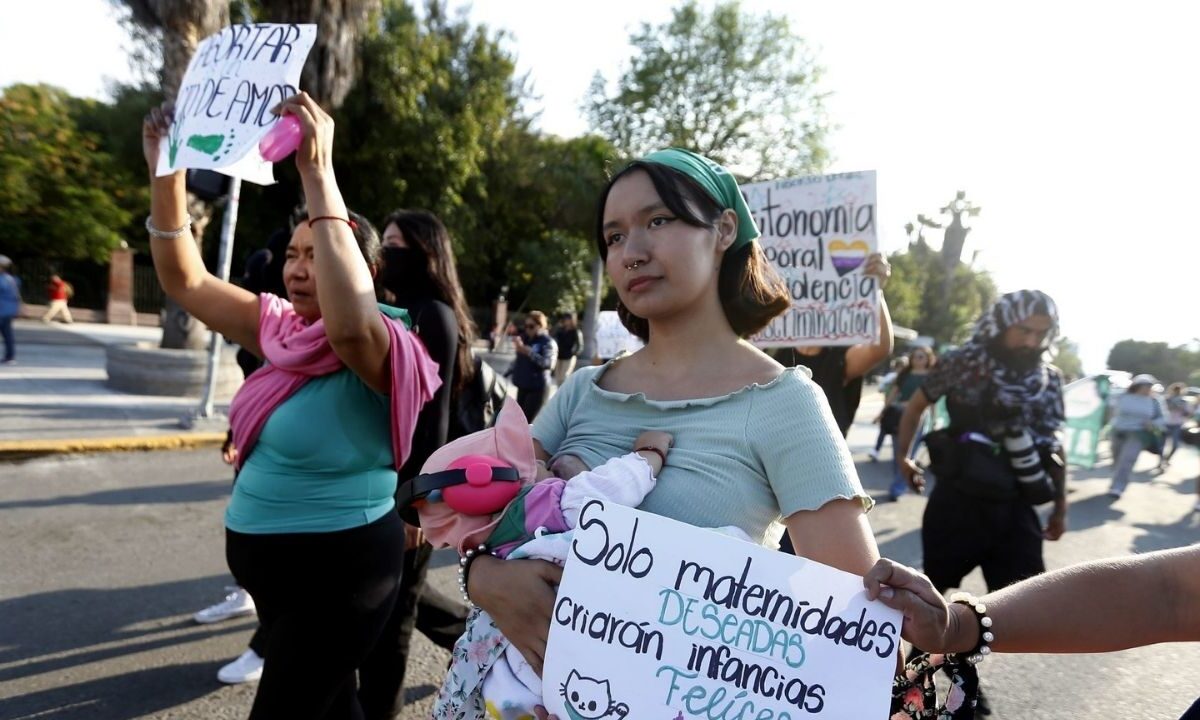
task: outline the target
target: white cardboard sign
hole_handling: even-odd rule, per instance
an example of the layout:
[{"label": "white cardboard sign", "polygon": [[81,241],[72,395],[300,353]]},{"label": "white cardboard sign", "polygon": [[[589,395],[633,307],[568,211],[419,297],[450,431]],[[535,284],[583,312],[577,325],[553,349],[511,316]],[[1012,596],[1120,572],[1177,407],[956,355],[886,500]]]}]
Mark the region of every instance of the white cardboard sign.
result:
[{"label": "white cardboard sign", "polygon": [[866,598],[861,577],[710,531],[598,500],[589,500],[582,510],[555,603],[543,678],[545,706],[563,720],[686,720],[793,720],[806,717],[840,720],[887,717],[898,649],[901,614]]},{"label": "white cardboard sign", "polygon": [[876,342],[879,334],[877,282],[863,273],[868,256],[877,250],[876,211],[876,178],[873,170],[748,184],[740,186],[762,235],[759,241],[767,258],[787,282],[793,305],[753,340],[759,347],[783,347],[803,345],[850,345]]},{"label": "white cardboard sign", "polygon": [[616,357],[624,352],[631,353],[643,347],[644,343],[636,336],[629,332],[621,322],[617,311],[600,311],[597,316],[596,337],[596,353],[599,358],[608,359]]},{"label": "white cardboard sign", "polygon": [[274,183],[272,164],[262,159],[257,150],[258,143],[278,119],[270,109],[297,92],[302,68],[316,38],[316,25],[262,24],[230,26],[203,40],[192,57],[176,98],[174,122],[160,149],[157,175],[162,176],[183,168],[205,168],[264,185]]}]

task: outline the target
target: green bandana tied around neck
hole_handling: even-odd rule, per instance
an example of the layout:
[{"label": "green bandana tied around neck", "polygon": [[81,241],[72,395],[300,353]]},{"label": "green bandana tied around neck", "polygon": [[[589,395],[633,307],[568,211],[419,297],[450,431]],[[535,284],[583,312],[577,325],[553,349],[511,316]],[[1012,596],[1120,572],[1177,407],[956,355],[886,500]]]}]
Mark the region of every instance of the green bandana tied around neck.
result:
[{"label": "green bandana tied around neck", "polygon": [[640,159],[641,162],[657,164],[669,167],[682,173],[697,183],[721,208],[734,210],[738,219],[738,233],[729,250],[740,248],[761,236],[735,178],[724,167],[705,157],[681,148],[668,148],[650,154]]}]

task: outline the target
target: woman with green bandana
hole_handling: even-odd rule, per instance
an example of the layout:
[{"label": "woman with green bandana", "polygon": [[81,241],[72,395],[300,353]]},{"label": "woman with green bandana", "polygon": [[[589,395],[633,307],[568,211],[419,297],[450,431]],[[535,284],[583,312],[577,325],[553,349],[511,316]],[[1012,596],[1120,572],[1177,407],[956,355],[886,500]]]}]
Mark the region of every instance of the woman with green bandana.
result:
[{"label": "woman with green bandana", "polygon": [[[686,150],[669,148],[632,163],[611,180],[599,200],[597,247],[620,298],[619,314],[627,328],[647,342],[643,349],[598,367],[577,370],[533,423],[534,446],[560,478],[625,453],[640,430],[661,430],[676,438],[669,460],[640,509],[701,527],[737,526],[765,546],[779,541],[778,522],[785,524],[797,554],[862,576],[879,556],[866,516],[872,502],[861,486],[846,445],[822,393],[803,368],[785,368],[745,340],[790,306],[789,294],[755,240],[760,236],[734,178],[722,166]],[[471,601],[486,611],[540,674],[560,568],[538,561],[501,561],[481,555],[471,563],[467,590]]]}]

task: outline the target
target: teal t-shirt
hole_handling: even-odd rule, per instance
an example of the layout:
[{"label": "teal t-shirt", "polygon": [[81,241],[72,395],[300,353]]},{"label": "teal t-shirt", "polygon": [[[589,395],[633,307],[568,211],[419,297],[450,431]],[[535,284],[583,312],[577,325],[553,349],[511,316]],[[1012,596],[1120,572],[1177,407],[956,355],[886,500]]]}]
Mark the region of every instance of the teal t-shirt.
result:
[{"label": "teal t-shirt", "polygon": [[728,395],[695,400],[659,401],[605,390],[597,384],[604,371],[617,360],[603,366],[577,370],[538,415],[532,427],[533,435],[551,455],[574,454],[591,467],[631,451],[636,438],[644,429],[671,432],[675,441],[656,485],[638,508],[700,527],[737,526],[758,542],[770,545],[772,523],[801,510],[816,510],[834,498],[859,498],[868,509],[873,503],[862,487],[847,447],[822,392],[803,367],[788,368],[772,383],[752,385]]},{"label": "teal t-shirt", "polygon": [[225,516],[225,526],[235,532],[259,534],[331,532],[369,524],[393,510],[397,480],[391,440],[389,398],[370,389],[349,368],[311,380],[273,411],[238,475]]}]

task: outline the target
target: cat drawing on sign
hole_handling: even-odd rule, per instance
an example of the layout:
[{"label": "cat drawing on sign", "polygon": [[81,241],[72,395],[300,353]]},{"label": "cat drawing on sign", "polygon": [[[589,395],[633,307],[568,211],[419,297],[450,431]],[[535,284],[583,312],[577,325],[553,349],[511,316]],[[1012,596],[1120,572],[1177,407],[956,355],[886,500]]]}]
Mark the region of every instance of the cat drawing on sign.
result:
[{"label": "cat drawing on sign", "polygon": [[628,705],[621,703],[614,703],[611,696],[610,685],[607,680],[598,680],[580,675],[578,671],[572,670],[567,680],[561,687],[560,692],[565,701],[569,720],[599,720],[609,718],[625,718],[629,711]]}]

